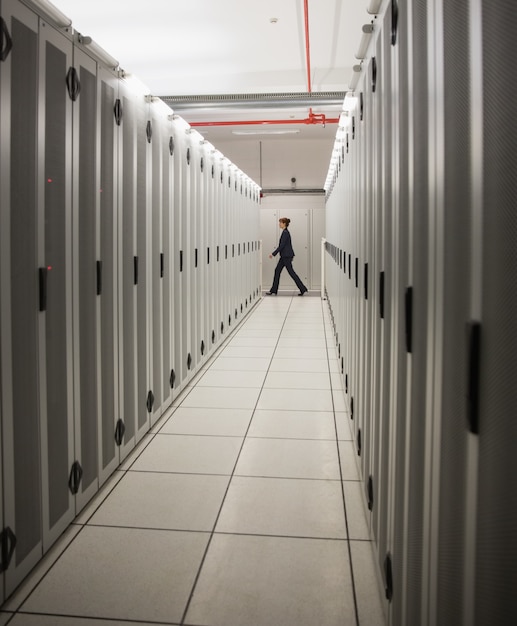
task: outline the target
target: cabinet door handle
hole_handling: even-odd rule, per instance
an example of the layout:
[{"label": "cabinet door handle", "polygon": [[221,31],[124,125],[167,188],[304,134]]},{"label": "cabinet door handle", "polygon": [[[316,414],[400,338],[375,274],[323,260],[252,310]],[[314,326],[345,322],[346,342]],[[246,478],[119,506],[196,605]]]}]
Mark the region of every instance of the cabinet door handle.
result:
[{"label": "cabinet door handle", "polygon": [[122,109],[121,100],[117,97],[114,107],[114,113],[115,117],[116,125],[119,126],[121,125],[122,117]]},{"label": "cabinet door handle", "polygon": [[75,67],[71,66],[68,71],[66,79],[67,89],[68,87],[69,96],[72,101],[76,101],[79,95],[80,91],[80,82],[78,76],[77,71]]},{"label": "cabinet door handle", "polygon": [[0,17],[0,60],[4,62],[7,58],[12,48],[12,39],[9,32],[7,25],[4,19]]},{"label": "cabinet door handle", "polygon": [[98,260],[96,263],[97,288],[97,295],[101,295],[102,291],[102,261]]},{"label": "cabinet door handle", "polygon": [[39,311],[41,312],[46,311],[47,301],[47,280],[48,272],[47,268],[39,268]]}]

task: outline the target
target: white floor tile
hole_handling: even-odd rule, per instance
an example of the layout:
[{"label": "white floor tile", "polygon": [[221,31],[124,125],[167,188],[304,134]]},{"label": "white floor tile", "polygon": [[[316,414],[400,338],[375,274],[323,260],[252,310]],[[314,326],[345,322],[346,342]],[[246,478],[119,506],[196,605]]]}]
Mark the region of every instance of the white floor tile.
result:
[{"label": "white floor tile", "polygon": [[360,478],[356,460],[357,452],[354,441],[339,441],[338,444],[339,445],[342,474],[344,480],[359,480]]},{"label": "white floor tile", "polygon": [[234,388],[238,387],[259,388],[263,385],[265,378],[265,372],[261,371],[247,371],[217,370],[209,369],[198,383],[198,387],[213,387]]},{"label": "white floor tile", "polygon": [[248,347],[233,347],[229,346],[224,348],[220,355],[221,357],[234,358],[253,358],[257,357],[262,358],[271,358],[275,349],[274,346],[270,346],[266,347],[262,346]]},{"label": "white floor tile", "polygon": [[345,498],[349,535],[351,539],[360,540],[370,540],[370,513],[368,509],[363,489],[363,483],[360,481],[343,481],[343,487]]},{"label": "white floor tile", "polygon": [[85,527],[24,604],[22,610],[32,612],[54,613],[60,615],[102,617],[121,620],[180,621],[209,538],[209,534],[170,531],[96,527]]},{"label": "white floor tile", "polygon": [[245,442],[235,471],[235,475],[291,478],[340,479],[336,443],[331,441],[247,438]]},{"label": "white floor tile", "polygon": [[329,372],[329,368],[327,359],[306,359],[302,360],[294,358],[288,358],[277,356],[275,356],[271,362],[269,370],[271,372]]},{"label": "white floor tile", "polygon": [[277,409],[296,410],[329,411],[333,410],[331,390],[309,389],[268,389],[264,388],[260,394],[256,409],[266,410]]},{"label": "white floor tile", "polygon": [[356,594],[358,609],[359,622],[361,626],[381,626],[387,623],[387,618],[388,610],[387,601],[383,597],[383,591],[381,588],[375,567],[375,555],[372,542],[366,541],[352,541],[350,542]]},{"label": "white floor tile", "polygon": [[228,348],[242,347],[246,348],[267,347],[275,347],[277,343],[278,339],[277,337],[253,337],[237,336],[228,343]]},{"label": "white floor tile", "polygon": [[326,349],[326,343],[323,338],[307,337],[285,337],[282,333],[282,337],[278,341],[278,349],[282,350],[285,348],[315,348]]},{"label": "white floor tile", "polygon": [[349,422],[350,418],[348,413],[340,412],[335,413],[337,433],[338,440],[350,441],[354,439],[353,438],[350,428]]},{"label": "white floor tile", "polygon": [[341,485],[338,481],[241,477],[236,476],[232,479],[215,532],[287,536],[330,538],[339,539],[347,538]]},{"label": "white floor tile", "polygon": [[244,436],[251,420],[253,409],[194,408],[179,407],[168,420],[164,423],[159,432],[165,434],[208,435],[238,437]]},{"label": "white floor tile", "polygon": [[179,530],[208,531],[212,530],[229,482],[229,477],[200,475],[141,472],[129,471],[89,521],[90,525]]},{"label": "white floor tile", "polygon": [[344,542],[331,540],[216,535],[212,541],[186,619],[186,624],[218,626],[269,626],[273,624],[285,626],[356,626],[347,548]]},{"label": "white floor tile", "polygon": [[248,433],[249,437],[285,438],[302,439],[325,439],[335,441],[335,432],[334,415],[330,412],[294,411],[278,410],[255,410]]},{"label": "white floor tile", "polygon": [[267,377],[264,383],[264,388],[300,389],[316,389],[323,390],[331,388],[330,378],[328,373],[308,372],[300,372],[296,373],[290,372],[285,372],[281,374],[277,372],[270,372]]},{"label": "white floor tile", "polygon": [[236,371],[234,370],[247,371],[261,371],[266,372],[271,362],[271,358],[227,358],[219,357],[210,365],[210,370],[229,370]]},{"label": "white floor tile", "polygon": [[242,443],[241,437],[218,437],[158,434],[150,445],[143,452],[131,468],[136,471],[167,472],[213,474],[230,475],[234,466]]},{"label": "white floor tile", "polygon": [[181,407],[212,408],[232,408],[251,409],[255,407],[260,392],[260,388],[256,388],[208,387],[197,386],[181,403]]}]

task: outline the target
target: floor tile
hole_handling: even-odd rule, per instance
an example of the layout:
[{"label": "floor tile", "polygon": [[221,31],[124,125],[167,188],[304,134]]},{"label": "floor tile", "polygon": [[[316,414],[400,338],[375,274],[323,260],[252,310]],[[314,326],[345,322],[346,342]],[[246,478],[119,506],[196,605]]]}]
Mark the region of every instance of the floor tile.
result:
[{"label": "floor tile", "polygon": [[293,478],[340,479],[336,443],[332,441],[247,438],[245,442],[235,471],[235,475]]},{"label": "floor tile", "polygon": [[221,353],[220,357],[237,358],[253,358],[257,357],[266,358],[271,358],[275,349],[274,346],[266,347],[262,346],[248,347],[235,347],[227,346]]},{"label": "floor tile", "polygon": [[220,436],[243,437],[247,431],[253,413],[253,409],[192,408],[186,407],[179,407],[168,420],[164,423],[159,432],[165,434],[208,435]]},{"label": "floor tile", "polygon": [[260,388],[256,388],[208,387],[203,387],[197,386],[181,403],[181,407],[212,408],[254,408],[260,392]]},{"label": "floor tile", "polygon": [[209,538],[209,534],[155,530],[96,527],[85,527],[21,608],[25,611],[51,613],[73,616],[103,617],[122,620],[180,621]]},{"label": "floor tile", "polygon": [[368,511],[366,499],[363,489],[363,485],[361,481],[343,481],[343,486],[347,515],[347,519],[349,535],[351,539],[360,540],[370,540],[370,512]]},{"label": "floor tile", "polygon": [[98,525],[144,528],[202,531],[212,530],[229,482],[229,477],[204,475],[156,473],[129,471],[89,521],[89,525]]},{"label": "floor tile", "polygon": [[331,390],[309,389],[268,389],[264,388],[260,394],[256,408],[265,410],[274,409],[299,410],[326,411],[333,411]]},{"label": "floor tile", "polygon": [[344,440],[348,441],[353,440],[353,437],[350,428],[349,422],[350,418],[348,413],[340,412],[335,412],[335,415],[338,440]]},{"label": "floor tile", "polygon": [[255,410],[248,433],[249,437],[289,438],[300,439],[322,439],[335,440],[335,426],[333,412],[296,411],[276,410]]},{"label": "floor tile", "polygon": [[228,343],[228,348],[240,348],[245,347],[245,348],[268,347],[274,347],[277,345],[278,339],[277,337],[253,337],[237,336]]},{"label": "floor tile", "polygon": [[211,365],[210,370],[229,370],[236,371],[234,370],[247,371],[261,371],[266,372],[268,369],[271,362],[271,358],[228,358],[218,357]]},{"label": "floor tile", "polygon": [[186,619],[186,624],[218,626],[269,626],[273,624],[285,626],[356,626],[347,549],[345,542],[332,540],[234,536],[216,535],[212,541]]},{"label": "floor tile", "polygon": [[359,620],[360,626],[379,626],[387,623],[387,614],[388,612],[387,601],[383,599],[383,591],[374,565],[376,558],[372,542],[352,541],[350,543],[356,595],[358,607]]},{"label": "floor tile", "polygon": [[346,403],[344,394],[342,389],[333,389],[332,395],[333,395],[334,410],[340,412],[349,411]]},{"label": "floor tile", "polygon": [[265,377],[265,372],[261,371],[243,371],[227,370],[223,371],[210,369],[203,376],[198,383],[198,387],[210,387],[237,388],[235,387],[259,388],[263,385]]},{"label": "floor tile", "polygon": [[281,338],[278,341],[278,349],[291,348],[315,348],[326,349],[326,343],[323,338],[307,337],[286,337],[282,334]]},{"label": "floor tile", "polygon": [[215,532],[287,536],[331,538],[340,539],[346,538],[346,531],[341,484],[337,481],[243,477],[236,477],[232,479]]},{"label": "floor tile", "polygon": [[280,329],[276,330],[266,329],[255,329],[245,326],[240,330],[236,332],[235,338],[247,338],[245,337],[254,338],[271,338],[278,339],[280,333]]},{"label": "floor tile", "polygon": [[340,457],[342,476],[344,480],[359,480],[360,478],[356,460],[357,452],[354,441],[339,441],[338,444],[340,453]]},{"label": "floor tile", "polygon": [[277,372],[270,372],[267,377],[264,383],[264,388],[299,389],[331,389],[330,377],[328,373],[310,372],[301,372],[295,373],[291,372],[287,372],[280,374]]},{"label": "floor tile", "polygon": [[270,372],[329,372],[328,359],[316,359],[304,360],[275,356],[272,360],[269,369]]},{"label": "floor tile", "polygon": [[131,469],[138,471],[192,473],[230,475],[234,466],[242,443],[241,437],[224,437],[177,435],[166,435],[158,434],[150,445],[143,452],[133,465]]},{"label": "floor tile", "polygon": [[[65,530],[61,536],[42,559],[3,605],[1,608],[7,611],[14,611],[18,609],[26,599],[32,591],[39,583],[77,535],[82,530],[82,526],[73,524]],[[0,621],[0,624],[4,623]]]}]

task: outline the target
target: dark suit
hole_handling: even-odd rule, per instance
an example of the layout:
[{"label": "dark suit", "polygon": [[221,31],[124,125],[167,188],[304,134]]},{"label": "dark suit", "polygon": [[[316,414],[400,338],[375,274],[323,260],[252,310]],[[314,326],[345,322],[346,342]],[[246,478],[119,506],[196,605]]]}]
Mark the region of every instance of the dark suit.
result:
[{"label": "dark suit", "polygon": [[295,272],[292,266],[292,261],[295,255],[292,246],[290,232],[285,228],[282,232],[278,246],[272,253],[273,257],[280,253],[280,258],[275,270],[273,284],[270,291],[272,293],[277,293],[280,279],[280,275],[284,267],[286,268],[289,274],[296,284],[301,293],[307,292],[307,289],[299,277]]}]

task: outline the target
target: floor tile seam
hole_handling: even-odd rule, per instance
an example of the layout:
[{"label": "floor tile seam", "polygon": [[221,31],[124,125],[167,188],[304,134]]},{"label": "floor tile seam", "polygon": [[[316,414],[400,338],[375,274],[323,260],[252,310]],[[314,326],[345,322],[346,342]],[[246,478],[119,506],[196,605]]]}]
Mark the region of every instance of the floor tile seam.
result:
[{"label": "floor tile seam", "polygon": [[296,441],[305,441],[324,442],[328,442],[332,443],[336,440],[334,438],[330,438],[300,437],[291,437],[271,436],[263,435],[265,436],[255,435],[248,435],[248,439],[273,440]]},{"label": "floor tile seam", "polygon": [[322,541],[343,542],[347,542],[348,540],[347,536],[342,537],[330,536],[303,535],[297,534],[274,533],[234,531],[219,531],[215,530],[214,536],[232,536],[245,537],[268,538],[295,540],[311,540]]},{"label": "floor tile seam", "polygon": [[87,528],[103,529],[110,530],[129,530],[142,531],[152,533],[170,533],[174,532],[181,533],[190,533],[195,534],[210,535],[212,532],[211,528],[203,529],[198,529],[174,527],[140,526],[135,525],[99,523],[88,523]]},{"label": "floor tile seam", "polygon": [[235,474],[231,477],[242,478],[259,478],[263,479],[268,478],[274,479],[289,480],[295,481],[298,480],[309,480],[323,482],[334,482],[339,483],[343,480],[339,477],[335,478],[326,476],[289,476],[275,475],[253,474]]},{"label": "floor tile seam", "polygon": [[[122,621],[137,626],[140,624],[160,626],[181,626],[179,622],[172,622],[141,620],[129,619],[125,618],[121,620],[117,618],[107,618],[88,615],[63,613],[23,610],[25,611],[19,611],[15,614],[33,616],[57,617],[64,618],[79,619],[96,620],[104,622],[108,626],[112,624],[120,623]],[[7,622],[5,626],[11,623],[15,615]]]},{"label": "floor tile seam", "polygon": [[[334,423],[336,439],[336,444],[338,459],[339,472],[341,481],[341,485],[343,508],[347,538],[347,543],[352,591],[353,596],[356,622],[356,625],[359,626],[359,618],[357,594],[354,573],[351,547],[349,538],[350,534],[344,486],[343,481],[343,470],[341,460],[337,423],[335,402],[333,393],[331,393],[334,418]],[[332,389],[332,378],[330,368],[330,350],[334,350],[334,346],[330,347],[329,344],[329,337],[326,338],[327,348],[327,355],[330,383]],[[324,314],[324,309],[326,300],[321,300],[323,316]]]},{"label": "floor tile seam", "polygon": [[[230,487],[232,478],[235,472],[241,454],[246,441],[246,437],[252,422],[254,414],[258,404],[262,390],[260,390],[258,395],[245,433],[240,448],[233,466],[231,475],[227,485],[213,525],[212,531],[206,546],[199,566],[190,591],[180,623],[184,624],[203,568],[214,534],[218,522]],[[274,353],[273,350],[266,373],[266,378],[269,371]],[[285,323],[285,318],[290,307],[290,304],[284,317],[284,325]],[[279,339],[281,335],[281,329],[280,331]]]},{"label": "floor tile seam", "polygon": [[234,474],[231,478],[243,478],[247,479],[268,480],[275,481],[273,480],[292,481],[319,482],[327,482],[339,484],[340,482],[339,478],[308,477],[286,476],[258,475],[242,474]]}]

